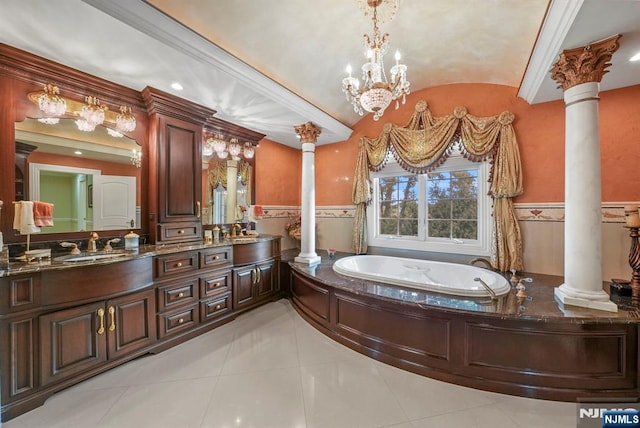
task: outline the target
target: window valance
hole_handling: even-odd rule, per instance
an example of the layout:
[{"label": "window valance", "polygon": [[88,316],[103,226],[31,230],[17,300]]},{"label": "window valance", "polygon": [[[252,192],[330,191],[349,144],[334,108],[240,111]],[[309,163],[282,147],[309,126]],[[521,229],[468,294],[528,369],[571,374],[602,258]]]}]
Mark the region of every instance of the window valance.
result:
[{"label": "window valance", "polygon": [[378,171],[382,169],[389,154],[393,155],[401,167],[412,173],[425,173],[436,168],[446,160],[456,143],[465,157],[476,162],[487,160],[491,162],[490,195],[493,199],[493,207],[495,242],[492,260],[494,267],[502,271],[511,269],[522,270],[522,238],[513,207],[512,198],[523,192],[520,156],[513,124],[515,116],[507,111],[493,117],[477,117],[468,113],[466,107],[456,107],[452,113],[443,117],[434,117],[429,110],[425,101],[419,101],[408,123],[404,126],[389,123],[385,124],[382,133],[376,138],[362,137],[359,142],[359,151],[356,167],[352,199],[356,207],[353,241],[353,251],[359,254],[367,252],[366,235],[366,207],[371,199],[371,184],[369,171]]}]

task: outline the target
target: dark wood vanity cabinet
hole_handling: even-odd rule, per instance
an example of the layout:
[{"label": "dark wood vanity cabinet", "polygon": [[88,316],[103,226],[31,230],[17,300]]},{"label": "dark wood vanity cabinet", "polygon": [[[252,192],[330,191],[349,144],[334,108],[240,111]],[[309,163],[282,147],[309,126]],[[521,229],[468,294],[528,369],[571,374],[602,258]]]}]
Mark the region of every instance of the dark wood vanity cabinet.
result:
[{"label": "dark wood vanity cabinet", "polygon": [[252,307],[274,297],[279,291],[279,280],[278,276],[280,248],[280,240],[276,240],[234,245],[233,294],[233,309],[238,310]]},{"label": "dark wood vanity cabinet", "polygon": [[227,246],[207,248],[168,255],[159,256],[155,257],[155,273],[158,297],[158,336],[162,338],[188,333],[202,325],[217,320],[231,311],[231,286],[232,248]]},{"label": "dark wood vanity cabinet", "polygon": [[92,303],[43,315],[39,318],[40,336],[40,382],[42,386],[77,374],[102,365],[109,359],[115,359],[153,344],[156,340],[155,317],[155,295],[153,289],[101,302]]},{"label": "dark wood vanity cabinet", "polygon": [[201,154],[203,126],[213,115],[215,111],[179,98],[159,90],[147,87],[141,92],[149,114],[149,210],[150,236],[153,243],[174,243],[202,240],[200,217],[202,204],[201,198],[202,180]]}]

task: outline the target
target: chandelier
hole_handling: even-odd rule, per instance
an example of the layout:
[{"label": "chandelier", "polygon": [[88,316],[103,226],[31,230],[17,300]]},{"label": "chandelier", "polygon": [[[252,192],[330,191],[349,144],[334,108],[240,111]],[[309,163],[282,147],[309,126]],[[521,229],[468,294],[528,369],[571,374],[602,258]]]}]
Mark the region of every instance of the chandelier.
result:
[{"label": "chandelier", "polygon": [[76,124],[79,130],[89,132],[94,131],[97,125],[101,125],[105,119],[105,113],[108,109],[107,106],[101,104],[98,98],[90,96],[85,97],[86,103],[82,108],[79,114],[80,118],[76,120]]},{"label": "chandelier", "polygon": [[203,156],[211,156],[215,153],[219,159],[226,159],[230,155],[232,160],[239,161],[241,153],[247,160],[253,158],[255,154],[255,150],[251,143],[245,142],[243,146],[239,142],[237,138],[231,138],[228,143],[221,134],[214,134],[214,135],[206,139],[203,148]]},{"label": "chandelier", "polygon": [[37,93],[36,98],[39,109],[44,113],[45,117],[37,119],[38,121],[47,124],[51,124],[51,125],[59,123],[59,118],[65,114],[67,106],[66,101],[59,94],[59,88],[51,84],[46,84],[44,87],[43,92]]},{"label": "chandelier", "polygon": [[396,110],[399,106],[398,98],[402,98],[402,104],[406,102],[406,95],[410,93],[409,88],[410,84],[406,78],[407,66],[400,63],[400,53],[396,52],[395,57],[396,63],[390,70],[390,80],[386,76],[383,59],[388,47],[387,39],[390,34],[381,35],[378,26],[378,21],[389,20],[393,18],[397,9],[397,0],[359,0],[361,8],[365,11],[365,15],[372,15],[373,27],[373,36],[364,35],[365,55],[367,62],[362,65],[362,86],[359,79],[351,75],[352,70],[350,64],[347,68],[348,77],[344,78],[342,82],[342,89],[347,99],[353,106],[356,113],[363,115],[365,111],[374,113],[373,119],[377,121],[383,115],[385,110],[394,99],[396,102]]}]

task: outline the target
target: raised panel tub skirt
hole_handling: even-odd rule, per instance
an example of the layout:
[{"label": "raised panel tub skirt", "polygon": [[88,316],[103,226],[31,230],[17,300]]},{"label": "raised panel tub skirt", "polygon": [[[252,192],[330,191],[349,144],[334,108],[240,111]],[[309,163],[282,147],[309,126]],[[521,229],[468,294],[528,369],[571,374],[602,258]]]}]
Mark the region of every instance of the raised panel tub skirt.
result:
[{"label": "raised panel tub skirt", "polygon": [[[639,320],[637,308],[613,313],[577,308],[561,308],[553,297],[554,287],[562,284],[562,278],[531,274],[533,282],[527,284],[527,299],[518,299],[513,289],[498,293],[499,298],[457,296],[339,274],[332,260],[323,260],[321,264],[310,267],[292,262],[292,303],[297,312],[308,322],[324,334],[361,353],[394,366],[433,378],[465,386],[526,397],[566,401],[637,400],[639,392],[638,348]],[[457,266],[445,266],[444,274]]]}]

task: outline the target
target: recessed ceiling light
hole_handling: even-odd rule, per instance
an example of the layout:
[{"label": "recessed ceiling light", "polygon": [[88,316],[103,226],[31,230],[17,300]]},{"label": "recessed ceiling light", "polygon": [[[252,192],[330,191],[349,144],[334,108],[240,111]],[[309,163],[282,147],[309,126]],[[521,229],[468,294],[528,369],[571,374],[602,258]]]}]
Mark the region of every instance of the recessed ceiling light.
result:
[{"label": "recessed ceiling light", "polygon": [[78,155],[82,155],[83,153],[81,151],[77,150],[73,152],[75,153],[74,154]]},{"label": "recessed ceiling light", "polygon": [[639,61],[640,59],[640,52],[637,53],[629,59],[631,60],[629,61]]},{"label": "recessed ceiling light", "polygon": [[175,82],[171,84],[171,87],[176,90],[183,90],[183,86],[179,83],[177,82]]}]

